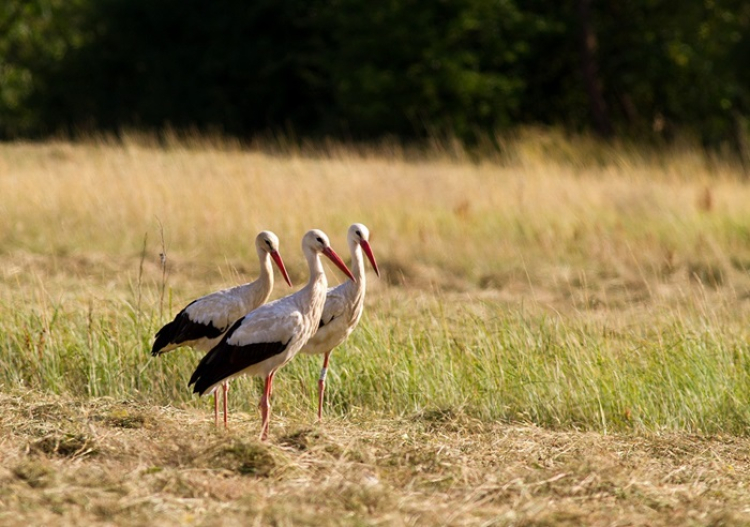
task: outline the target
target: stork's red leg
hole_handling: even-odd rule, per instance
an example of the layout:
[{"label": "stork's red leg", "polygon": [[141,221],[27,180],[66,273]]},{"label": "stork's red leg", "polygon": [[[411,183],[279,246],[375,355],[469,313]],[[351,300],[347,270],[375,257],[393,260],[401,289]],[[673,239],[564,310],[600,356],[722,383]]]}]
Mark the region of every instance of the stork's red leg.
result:
[{"label": "stork's red leg", "polygon": [[270,417],[270,405],[269,400],[272,389],[272,385],[273,377],[275,372],[271,372],[266,378],[264,392],[260,402],[260,406],[262,415],[262,428],[260,438],[263,441],[267,439]]},{"label": "stork's red leg", "polygon": [[319,397],[318,408],[318,421],[322,420],[322,409],[324,396],[325,386],[325,381],[327,374],[329,359],[331,351],[325,353],[323,367],[322,367],[318,383],[318,393]]},{"label": "stork's red leg", "polygon": [[215,426],[217,427],[219,426],[218,407],[218,397],[217,393],[218,391],[216,388],[213,392],[214,410]]},{"label": "stork's red leg", "polygon": [[223,388],[223,410],[224,428],[226,429],[228,426],[228,382],[230,381],[225,381],[222,386]]}]

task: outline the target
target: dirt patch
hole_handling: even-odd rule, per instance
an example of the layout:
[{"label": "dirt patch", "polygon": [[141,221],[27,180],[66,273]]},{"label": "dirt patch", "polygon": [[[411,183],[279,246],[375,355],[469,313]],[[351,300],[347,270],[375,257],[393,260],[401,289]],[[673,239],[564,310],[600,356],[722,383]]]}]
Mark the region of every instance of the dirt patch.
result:
[{"label": "dirt patch", "polygon": [[386,259],[378,263],[382,278],[388,285],[408,288],[438,290],[450,292],[464,292],[474,288],[468,279],[460,274],[436,267],[417,263],[411,263],[396,259]]},{"label": "dirt patch", "polygon": [[714,263],[698,261],[694,261],[687,264],[687,273],[690,280],[697,283],[714,288],[724,285],[726,278],[726,272],[722,266]]},{"label": "dirt patch", "polygon": [[277,466],[277,462],[274,455],[268,446],[259,442],[249,442],[241,440],[234,440],[227,445],[222,446],[209,456],[207,465],[213,468],[224,468],[245,476],[264,477],[269,477]]},{"label": "dirt patch", "polygon": [[280,444],[301,451],[309,450],[312,445],[321,439],[321,435],[318,431],[310,429],[304,429],[282,437],[278,440]]},{"label": "dirt patch", "polygon": [[111,427],[118,428],[137,429],[152,425],[153,423],[151,416],[139,411],[127,408],[117,408],[106,414],[95,416],[94,419],[102,421]]},{"label": "dirt patch", "polygon": [[33,454],[40,454],[56,456],[67,458],[80,457],[97,453],[94,441],[92,438],[82,435],[72,434],[51,434],[29,444],[29,452]]},{"label": "dirt patch", "polygon": [[39,460],[32,460],[28,459],[18,464],[13,470],[14,476],[23,481],[33,488],[45,488],[52,485],[55,479],[55,472],[53,468],[43,461]]}]

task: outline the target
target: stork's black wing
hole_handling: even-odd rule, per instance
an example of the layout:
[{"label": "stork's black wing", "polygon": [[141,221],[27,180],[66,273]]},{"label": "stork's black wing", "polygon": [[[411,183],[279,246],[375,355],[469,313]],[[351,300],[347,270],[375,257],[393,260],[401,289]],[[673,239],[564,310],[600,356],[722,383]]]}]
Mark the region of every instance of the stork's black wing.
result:
[{"label": "stork's black wing", "polygon": [[200,339],[214,339],[222,334],[225,328],[218,328],[210,322],[207,324],[192,320],[187,312],[186,312],[188,306],[177,315],[173,321],[165,325],[156,333],[154,342],[151,353],[155,356],[161,354],[163,349],[171,344],[179,344]]},{"label": "stork's black wing", "polygon": [[194,385],[193,392],[202,395],[212,386],[253,365],[261,362],[273,356],[282,353],[290,342],[259,342],[243,345],[239,344],[235,345],[228,344],[228,340],[236,328],[241,324],[243,319],[239,319],[217,345],[203,357],[190,379],[189,385]]}]

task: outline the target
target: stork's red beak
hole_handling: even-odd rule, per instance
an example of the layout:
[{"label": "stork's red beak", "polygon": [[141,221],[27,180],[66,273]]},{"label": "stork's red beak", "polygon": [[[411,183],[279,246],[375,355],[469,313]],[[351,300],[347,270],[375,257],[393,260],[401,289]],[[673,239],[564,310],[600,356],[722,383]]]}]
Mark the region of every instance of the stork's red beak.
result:
[{"label": "stork's red beak", "polygon": [[362,248],[370,262],[377,276],[379,277],[379,270],[373,253],[370,245],[368,241],[362,240],[360,244]]},{"label": "stork's red beak", "polygon": [[285,280],[291,288],[292,287],[292,283],[288,275],[286,270],[282,259],[278,251],[271,251],[270,255],[280,270]]},{"label": "stork's red beak", "polygon": [[327,247],[321,252],[326,256],[353,281],[356,282],[356,279],[340,257],[338,256],[332,248]]}]

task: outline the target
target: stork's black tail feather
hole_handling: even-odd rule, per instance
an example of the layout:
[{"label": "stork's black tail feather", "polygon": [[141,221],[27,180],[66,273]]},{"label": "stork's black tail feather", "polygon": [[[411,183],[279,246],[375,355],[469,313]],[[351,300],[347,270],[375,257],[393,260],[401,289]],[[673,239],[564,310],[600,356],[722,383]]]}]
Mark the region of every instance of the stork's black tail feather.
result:
[{"label": "stork's black tail feather", "polygon": [[224,343],[224,338],[223,340],[218,344],[205,355],[204,355],[192,375],[187,386],[195,385],[193,393],[198,393],[202,391],[198,389],[197,381],[202,378],[206,378],[206,375],[210,368],[207,363],[214,354],[218,353],[218,351]]},{"label": "stork's black tail feather", "polygon": [[176,316],[173,321],[162,327],[155,335],[155,340],[152,350],[152,355],[156,356],[161,354],[163,349],[170,345],[180,345],[204,339],[213,339],[221,336],[224,332],[225,328],[218,328],[214,326],[213,322],[197,322],[191,319],[186,310],[197,301],[194,301],[179,313]]},{"label": "stork's black tail feather", "polygon": [[177,318],[171,322],[163,326],[156,334],[154,343],[151,352],[152,356],[157,356],[161,354],[163,349],[173,342],[176,336],[178,329]]}]

